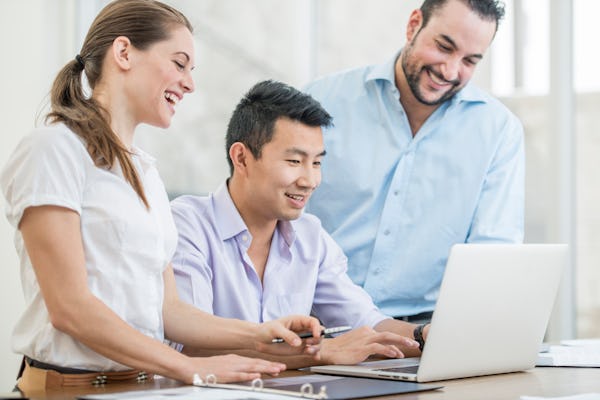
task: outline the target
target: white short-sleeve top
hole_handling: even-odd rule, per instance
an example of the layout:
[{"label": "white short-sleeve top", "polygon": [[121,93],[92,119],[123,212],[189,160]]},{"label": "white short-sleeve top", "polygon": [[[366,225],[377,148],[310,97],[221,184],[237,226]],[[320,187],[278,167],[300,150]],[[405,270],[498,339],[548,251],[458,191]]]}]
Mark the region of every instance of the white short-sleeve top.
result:
[{"label": "white short-sleeve top", "polygon": [[[11,224],[17,229],[26,207],[45,205],[56,205],[79,212],[89,290],[125,321],[140,332],[161,341],[164,337],[162,310],[164,291],[162,274],[174,253],[177,236],[164,186],[154,165],[155,160],[137,148],[132,149],[132,159],[138,171],[150,206],[148,210],[132,187],[124,178],[118,165],[110,170],[95,166],[83,141],[64,125],[54,125],[34,130],[20,142],[1,174],[0,181],[7,204],[6,215]],[[20,260],[21,278],[26,307],[14,330],[12,340],[13,350],[37,360],[60,366],[93,370],[122,370],[126,367],[100,355],[70,336],[55,329],[52,325],[19,229],[15,235],[15,244]]]}]

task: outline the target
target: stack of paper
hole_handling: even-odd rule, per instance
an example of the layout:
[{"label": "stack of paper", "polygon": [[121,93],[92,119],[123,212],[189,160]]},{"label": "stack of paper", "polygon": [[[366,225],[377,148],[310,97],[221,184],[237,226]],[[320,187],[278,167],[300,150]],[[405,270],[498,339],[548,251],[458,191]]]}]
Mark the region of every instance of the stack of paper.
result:
[{"label": "stack of paper", "polygon": [[548,397],[526,396],[521,396],[521,400],[600,400],[600,393],[587,393],[581,394],[571,396],[553,397]]},{"label": "stack of paper", "polygon": [[582,339],[578,340],[567,340],[561,341],[560,345],[552,345],[538,354],[537,366],[573,367],[600,367],[600,339]]}]

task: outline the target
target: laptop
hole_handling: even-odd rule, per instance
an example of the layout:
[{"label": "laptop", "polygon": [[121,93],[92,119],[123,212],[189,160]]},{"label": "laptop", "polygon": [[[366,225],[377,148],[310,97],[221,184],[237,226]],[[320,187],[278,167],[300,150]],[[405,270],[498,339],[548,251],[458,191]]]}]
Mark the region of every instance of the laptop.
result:
[{"label": "laptop", "polygon": [[316,366],[309,368],[312,372],[335,375],[366,377],[425,382],[519,371],[533,368],[544,336],[563,271],[568,260],[568,246],[564,244],[457,244],[451,248],[425,347],[420,358],[395,359],[367,362],[351,366],[339,365]]}]

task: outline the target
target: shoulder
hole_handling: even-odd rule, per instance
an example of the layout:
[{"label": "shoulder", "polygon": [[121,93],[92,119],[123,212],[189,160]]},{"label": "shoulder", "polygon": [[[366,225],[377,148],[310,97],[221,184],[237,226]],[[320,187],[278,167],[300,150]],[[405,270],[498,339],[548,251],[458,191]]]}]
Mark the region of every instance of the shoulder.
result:
[{"label": "shoulder", "polygon": [[374,66],[364,66],[356,68],[347,69],[320,77],[305,86],[304,91],[310,94],[318,99],[338,96],[339,94],[344,92],[351,93],[364,87],[364,82]]},{"label": "shoulder", "polygon": [[70,176],[76,175],[78,171],[82,175],[86,164],[92,164],[91,159],[82,140],[63,124],[37,128],[22,138],[11,155],[3,171],[3,181],[9,176],[13,177],[20,173],[22,177],[40,174],[39,176],[61,176],[68,172]]},{"label": "shoulder", "polygon": [[193,195],[181,195],[170,202],[171,208],[174,215],[177,215],[183,218],[189,218],[200,219],[204,218],[207,212],[210,208],[210,199],[209,197]]},{"label": "shoulder", "polygon": [[463,89],[460,98],[461,106],[460,108],[461,120],[471,120],[483,127],[489,127],[488,132],[499,139],[503,137],[510,140],[520,140],[523,136],[523,126],[519,119],[501,100],[472,84],[470,84]]},{"label": "shoulder", "polygon": [[216,220],[212,200],[212,196],[184,195],[178,197],[171,201],[170,205],[173,218],[180,235],[198,236],[203,231],[205,234],[217,232]]},{"label": "shoulder", "polygon": [[516,115],[498,98],[492,95],[486,91],[472,84],[468,84],[463,90],[460,96],[460,101],[465,103],[470,108],[477,113],[481,113],[482,109],[486,112],[486,118],[490,118],[494,120],[507,122],[520,123]]},{"label": "shoulder", "polygon": [[34,129],[31,133],[24,137],[19,147],[23,147],[31,151],[39,153],[69,153],[80,156],[85,156],[88,154],[82,139],[65,126],[61,124],[46,126]]}]

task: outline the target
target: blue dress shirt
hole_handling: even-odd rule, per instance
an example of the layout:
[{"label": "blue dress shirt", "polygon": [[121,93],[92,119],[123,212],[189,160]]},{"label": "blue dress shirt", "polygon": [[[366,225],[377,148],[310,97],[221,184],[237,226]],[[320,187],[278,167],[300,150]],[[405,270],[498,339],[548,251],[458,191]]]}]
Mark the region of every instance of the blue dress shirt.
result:
[{"label": "blue dress shirt", "polygon": [[349,259],[348,272],[353,281],[364,287],[384,313],[395,316],[414,315],[434,308],[450,248],[454,243],[475,242],[522,243],[524,219],[524,149],[522,124],[502,103],[470,84],[436,110],[426,121],[413,138],[394,78],[396,56],[386,63],[342,72],[315,81],[305,88],[334,118],[334,127],[323,132],[327,154],[322,161],[323,181],[310,200],[307,210],[320,218],[324,227],[342,248]]},{"label": "blue dress shirt", "polygon": [[292,314],[315,315],[327,326],[350,325],[354,327],[366,325],[371,327],[388,317],[379,312],[369,295],[360,287],[354,284],[347,275],[347,259],[340,248],[324,230],[316,217],[305,214],[295,221],[279,221],[274,233],[262,283],[259,278],[247,253],[252,237],[229,195],[227,187],[224,183],[215,193],[207,197],[183,196],[176,199],[171,203],[173,216],[179,232],[178,246],[172,262],[180,298],[205,311],[222,317],[235,318],[256,322],[268,321]]}]

